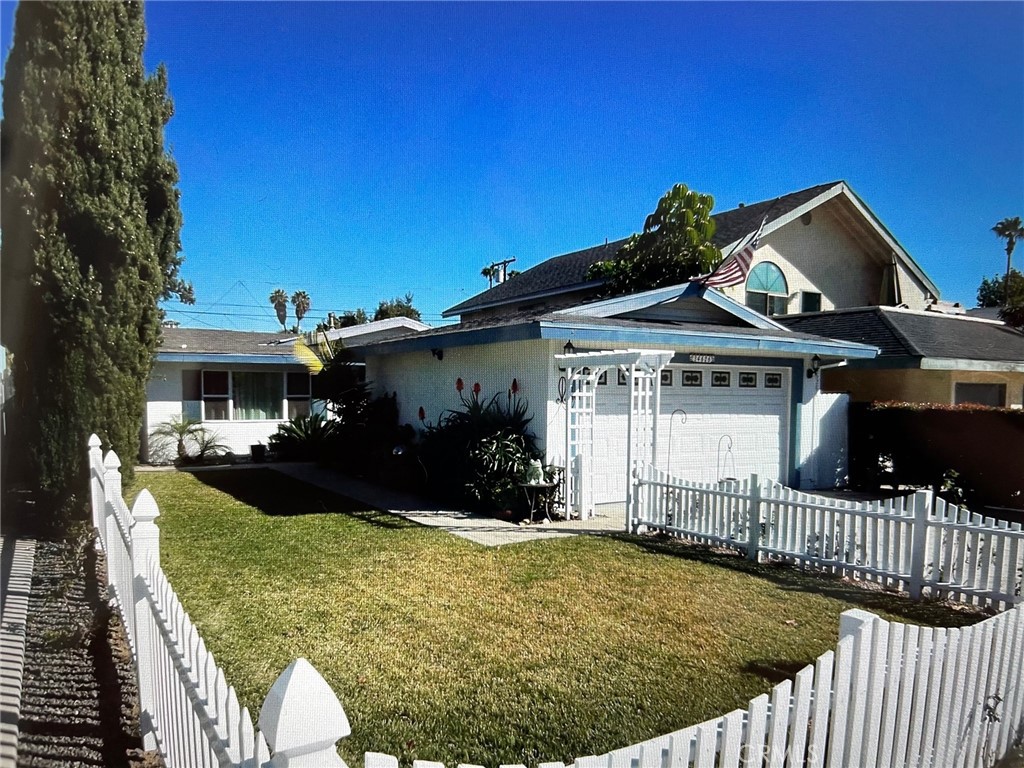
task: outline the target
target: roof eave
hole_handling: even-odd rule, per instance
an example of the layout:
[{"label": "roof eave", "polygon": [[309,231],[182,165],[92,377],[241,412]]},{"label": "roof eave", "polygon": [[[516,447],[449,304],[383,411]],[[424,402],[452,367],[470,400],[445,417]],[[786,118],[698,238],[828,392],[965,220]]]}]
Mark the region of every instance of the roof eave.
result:
[{"label": "roof eave", "polygon": [[182,352],[158,351],[156,355],[156,362],[231,364],[262,365],[304,365],[302,361],[292,355],[269,355],[237,353],[201,352]]}]

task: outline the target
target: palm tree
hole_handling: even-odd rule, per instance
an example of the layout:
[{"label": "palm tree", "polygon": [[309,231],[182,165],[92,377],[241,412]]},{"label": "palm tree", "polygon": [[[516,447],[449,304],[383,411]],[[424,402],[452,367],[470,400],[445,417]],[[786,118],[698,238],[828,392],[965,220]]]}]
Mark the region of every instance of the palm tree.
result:
[{"label": "palm tree", "polygon": [[295,292],[291,298],[291,302],[295,309],[296,321],[296,329],[298,329],[299,325],[311,306],[311,301],[309,295],[304,291],[300,290]]},{"label": "palm tree", "polygon": [[497,277],[498,271],[496,265],[491,265],[483,268],[481,271],[482,276],[488,279],[489,284],[489,288],[493,287],[495,278]]},{"label": "palm tree", "polygon": [[283,329],[286,329],[287,310],[288,298],[286,293],[283,289],[277,288],[270,294],[269,299],[270,303],[274,306],[278,319],[281,324]]},{"label": "palm tree", "polygon": [[1004,218],[991,229],[999,237],[1006,240],[1007,267],[1004,288],[1004,306],[1009,306],[1010,294],[1009,286],[1012,254],[1018,239],[1024,239],[1024,226],[1020,217]]}]

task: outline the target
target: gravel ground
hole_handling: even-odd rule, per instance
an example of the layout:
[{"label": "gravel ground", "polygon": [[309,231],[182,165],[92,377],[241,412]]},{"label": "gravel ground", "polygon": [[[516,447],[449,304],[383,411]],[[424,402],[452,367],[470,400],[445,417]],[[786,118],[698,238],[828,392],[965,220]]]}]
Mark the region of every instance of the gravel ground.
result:
[{"label": "gravel ground", "polygon": [[40,540],[37,547],[28,614],[17,765],[21,767],[110,766],[153,766],[161,763],[154,755],[142,753],[139,735],[137,693],[131,659],[121,623],[105,601],[105,566],[92,545]]}]

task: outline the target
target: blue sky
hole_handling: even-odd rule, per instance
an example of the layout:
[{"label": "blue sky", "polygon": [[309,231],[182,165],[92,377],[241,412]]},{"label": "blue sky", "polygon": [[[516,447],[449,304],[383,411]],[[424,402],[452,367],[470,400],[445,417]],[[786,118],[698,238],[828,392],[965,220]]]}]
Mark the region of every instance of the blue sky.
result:
[{"label": "blue sky", "polygon": [[[679,181],[715,196],[717,211],[837,179],[848,181],[942,289],[943,298],[973,305],[978,282],[1005,269],[1005,253],[990,227],[1006,216],[1024,215],[1024,3],[411,4],[149,2],[146,67],[165,62],[176,110],[166,137],[181,172],[185,277],[195,283],[196,306],[168,305],[169,316],[189,326],[273,330],[278,326],[266,297],[276,287],[307,290],[314,302],[304,328],[326,315],[411,292],[428,322],[439,322],[441,311],[487,287],[479,270],[491,261],[516,256],[518,268],[637,231],[664,191]],[[0,3],[3,49],[10,48],[14,3]]]}]

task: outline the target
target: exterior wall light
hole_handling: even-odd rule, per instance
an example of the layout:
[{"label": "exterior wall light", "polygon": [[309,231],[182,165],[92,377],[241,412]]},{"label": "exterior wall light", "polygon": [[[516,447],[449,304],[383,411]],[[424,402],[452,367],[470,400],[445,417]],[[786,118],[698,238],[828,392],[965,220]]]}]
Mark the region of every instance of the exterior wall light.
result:
[{"label": "exterior wall light", "polygon": [[815,377],[818,373],[821,367],[821,359],[818,355],[814,355],[810,362],[810,367],[807,372],[807,378],[811,378]]},{"label": "exterior wall light", "polygon": [[575,353],[575,348],[570,340],[566,342],[563,348],[563,353],[567,355]]}]

